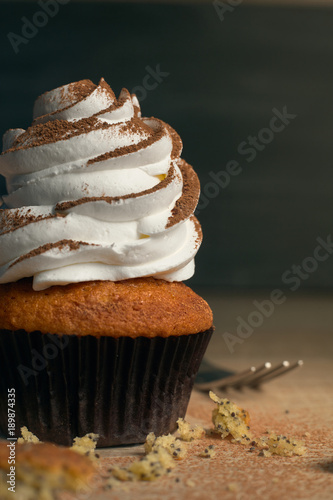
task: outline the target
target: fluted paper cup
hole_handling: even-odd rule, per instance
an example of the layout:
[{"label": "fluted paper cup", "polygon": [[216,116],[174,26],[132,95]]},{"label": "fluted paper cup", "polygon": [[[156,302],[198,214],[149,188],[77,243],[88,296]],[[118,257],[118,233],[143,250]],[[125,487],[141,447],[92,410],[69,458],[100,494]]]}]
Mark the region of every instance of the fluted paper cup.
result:
[{"label": "fluted paper cup", "polygon": [[6,403],[8,389],[14,388],[16,395],[16,435],[20,435],[20,427],[25,426],[43,441],[50,441],[60,445],[71,445],[74,438],[92,432],[99,434],[98,447],[139,443],[144,442],[146,435],[152,431],[158,436],[176,430],[176,420],[185,415],[195,377],[213,331],[212,328],[204,332],[188,335],[150,338],[104,337],[44,334],[40,332],[11,331],[5,330],[0,331],[0,399],[3,403],[0,409],[0,429],[6,436],[8,419]]}]

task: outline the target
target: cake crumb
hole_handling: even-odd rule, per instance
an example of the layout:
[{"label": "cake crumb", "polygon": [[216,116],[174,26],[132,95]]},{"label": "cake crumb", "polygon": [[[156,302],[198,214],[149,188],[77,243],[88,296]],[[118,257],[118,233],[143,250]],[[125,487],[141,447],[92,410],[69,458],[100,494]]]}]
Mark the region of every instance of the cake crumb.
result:
[{"label": "cake crumb", "polygon": [[116,467],[112,468],[111,473],[112,477],[120,481],[153,481],[170,472],[175,467],[175,463],[169,452],[161,446],[159,446],[146,455],[140,459],[136,460],[126,467]]},{"label": "cake crumb", "polygon": [[179,418],[177,421],[179,435],[181,440],[189,442],[193,440],[202,438],[205,434],[205,432],[204,428],[198,425],[194,425],[194,426],[189,423],[182,418]]},{"label": "cake crumb", "polygon": [[258,456],[271,457],[272,455],[272,453],[268,450],[264,449],[259,452]]},{"label": "cake crumb", "polygon": [[93,460],[100,457],[95,454],[95,451],[99,435],[93,433],[89,433],[82,437],[76,437],[73,442],[71,449],[76,452],[82,455],[86,455]]},{"label": "cake crumb", "polygon": [[238,407],[237,405],[226,398],[222,399],[217,396],[211,391],[209,393],[210,398],[217,404],[217,408],[214,409],[212,415],[212,419],[216,432],[220,434],[222,439],[223,439],[230,435],[233,437],[233,442],[244,444],[250,444],[253,439],[249,425],[249,415],[247,411]]},{"label": "cake crumb", "polygon": [[162,448],[166,450],[172,457],[174,459],[184,459],[187,453],[187,449],[185,445],[178,439],[170,434],[157,437],[156,438],[155,434],[152,432],[147,435],[146,440],[144,444],[145,452],[148,453],[157,449]]},{"label": "cake crumb", "polygon": [[273,455],[277,455],[286,457],[290,457],[294,455],[302,456],[307,452],[303,442],[298,440],[281,435],[278,435],[274,432],[267,429],[265,433],[269,435],[257,439],[253,437],[250,431],[249,423],[250,419],[247,411],[240,408],[232,402],[227,399],[222,399],[217,396],[210,390],[209,396],[217,405],[212,414],[212,420],[215,428],[215,432],[219,433],[223,439],[230,435],[232,436],[232,442],[251,446],[248,451],[253,452],[256,447],[260,449],[259,456],[270,457]]},{"label": "cake crumb", "polygon": [[87,456],[79,456],[69,448],[48,443],[35,442],[22,443],[16,448],[15,467],[15,491],[8,489],[8,450],[6,442],[0,442],[0,496],[1,500],[9,500],[17,496],[18,500],[53,500],[58,497],[59,493],[64,491],[77,492],[79,488],[83,487],[87,481],[95,475],[96,471],[96,467]]},{"label": "cake crumb", "polygon": [[29,443],[38,444],[36,443],[41,443],[41,442],[37,436],[36,436],[31,432],[30,432],[26,426],[24,426],[20,428],[22,437],[18,438],[17,442],[20,444]]},{"label": "cake crumb", "polygon": [[239,487],[237,483],[229,483],[227,486],[227,490],[231,492],[237,492],[239,491]]},{"label": "cake crumb", "polygon": [[196,485],[196,484],[193,480],[189,479],[188,478],[185,482],[186,485],[190,487],[195,487]]},{"label": "cake crumb", "polygon": [[258,447],[262,447],[263,456],[268,457],[273,455],[277,455],[286,457],[290,457],[294,455],[302,456],[306,453],[306,449],[303,442],[295,439],[273,433],[272,433],[267,437],[262,437],[257,440]]},{"label": "cake crumb", "polygon": [[213,458],[216,456],[216,452],[214,448],[215,448],[214,445],[210,445],[200,452],[199,456],[205,458]]}]

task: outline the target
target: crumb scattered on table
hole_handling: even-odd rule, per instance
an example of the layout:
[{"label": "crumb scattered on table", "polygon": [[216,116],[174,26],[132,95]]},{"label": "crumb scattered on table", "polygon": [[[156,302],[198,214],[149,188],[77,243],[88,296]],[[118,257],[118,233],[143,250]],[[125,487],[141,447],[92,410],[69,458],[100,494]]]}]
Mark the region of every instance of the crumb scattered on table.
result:
[{"label": "crumb scattered on table", "polygon": [[217,396],[210,390],[209,396],[217,405],[212,414],[212,419],[216,432],[221,435],[222,440],[230,435],[233,437],[232,442],[250,446],[249,451],[252,452],[257,448],[259,449],[259,456],[268,457],[275,455],[290,457],[294,455],[302,456],[307,452],[303,442],[283,435],[278,435],[270,430],[266,430],[267,436],[255,438],[250,431],[249,423],[250,419],[248,412],[240,408],[232,402],[227,399],[222,399]]},{"label": "crumb scattered on table", "polygon": [[207,458],[214,458],[216,455],[215,447],[214,445],[210,445],[205,448],[199,454],[200,457]]},{"label": "crumb scattered on table", "polygon": [[187,441],[189,442],[196,439],[199,439],[205,436],[205,432],[204,428],[198,425],[192,425],[183,419],[183,418],[179,418],[177,421],[179,435],[181,440]]},{"label": "crumb scattered on table", "polygon": [[156,437],[154,433],[150,433],[146,438],[145,445],[144,443],[145,452],[148,453],[154,450],[161,448],[165,449],[174,459],[184,459],[187,453],[187,446],[174,436],[170,434]]}]

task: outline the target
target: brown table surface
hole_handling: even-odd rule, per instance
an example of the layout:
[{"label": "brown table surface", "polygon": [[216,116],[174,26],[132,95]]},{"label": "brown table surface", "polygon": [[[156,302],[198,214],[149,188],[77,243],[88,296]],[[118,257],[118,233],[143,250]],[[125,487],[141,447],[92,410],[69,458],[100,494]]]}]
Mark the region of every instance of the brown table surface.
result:
[{"label": "brown table surface", "polygon": [[[188,457],[179,462],[171,474],[151,483],[142,482],[126,483],[122,488],[104,492],[94,491],[92,497],[97,500],[116,499],[156,500],[207,499],[223,498],[228,499],[282,498],[305,499],[333,499],[333,493],[333,303],[333,295],[291,295],[284,304],[275,307],[274,313],[241,344],[237,344],[233,353],[229,352],[223,338],[223,332],[235,333],[238,315],[246,319],[255,308],[253,301],[266,299],[270,293],[254,292],[246,294],[223,294],[208,292],[203,294],[214,310],[216,331],[207,351],[206,359],[223,368],[239,370],[268,361],[274,363],[287,359],[291,362],[303,358],[305,366],[263,385],[261,390],[246,389],[242,391],[230,390],[226,393],[229,398],[248,410],[251,417],[251,429],[254,435],[259,437],[269,430],[303,440],[308,448],[305,456],[288,458],[275,456],[268,458],[258,456],[258,451],[250,453],[247,448],[216,437],[208,437],[190,445]],[[207,395],[193,390],[186,417],[189,422],[202,424],[206,428],[211,427],[211,412],[215,405]],[[142,454],[143,446],[103,449],[99,451],[103,464],[110,466],[114,464],[125,465]],[[215,444],[216,457],[211,459],[200,458],[198,454],[206,444]]]},{"label": "brown table surface", "polygon": [[[214,292],[202,292],[214,311],[214,322],[216,329],[205,357],[209,361],[222,368],[238,371],[270,361],[275,364],[286,359],[290,361],[303,359],[304,366],[264,385],[258,390],[246,388],[241,391],[233,389],[217,394],[228,398],[249,411],[251,418],[251,431],[255,437],[263,436],[268,430],[304,441],[307,448],[306,456],[283,457],[273,456],[268,458],[259,456],[258,449],[250,453],[248,447],[234,444],[215,435],[196,441],[189,445],[188,456],[179,462],[171,473],[153,482],[127,482],[111,490],[91,489],[84,495],[62,495],[61,499],[132,500],[185,500],[189,499],[212,500],[218,498],[244,500],[261,498],[276,499],[333,499],[333,295],[306,294],[289,296],[283,304],[276,306],[273,313],[263,321],[243,343],[235,345],[234,353],[228,350],[223,335],[224,331],[235,334],[239,315],[245,320],[257,308],[252,302],[268,299],[269,292],[257,292],[226,294]],[[212,428],[211,415],[215,405],[206,394],[193,390],[186,417],[190,423],[203,425],[206,429]],[[117,465],[122,466],[143,455],[143,445],[98,449],[102,470]],[[209,444],[215,444],[216,456],[210,459],[200,457],[199,453]]]}]

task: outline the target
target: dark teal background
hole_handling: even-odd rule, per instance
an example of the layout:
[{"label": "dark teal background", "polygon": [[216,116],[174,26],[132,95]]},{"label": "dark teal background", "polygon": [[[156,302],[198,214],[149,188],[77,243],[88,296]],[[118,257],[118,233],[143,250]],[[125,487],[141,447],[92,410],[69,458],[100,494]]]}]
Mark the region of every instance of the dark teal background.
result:
[{"label": "dark teal background", "polygon": [[[184,145],[183,156],[198,172],[204,194],[214,194],[208,201],[202,197],[199,217],[204,231],[204,242],[198,254],[196,274],[189,284],[231,288],[258,287],[290,287],[281,280],[281,275],[313,254],[318,236],[324,239],[332,232],[333,204],[333,140],[333,9],[260,7],[240,5],[221,22],[212,5],[160,5],[70,2],[59,7],[59,13],[48,21],[28,43],[20,45],[18,55],[13,49],[7,36],[9,32],[21,35],[24,17],[31,21],[41,8],[36,2],[0,3],[1,60],[0,101],[0,134],[9,128],[26,127],[31,123],[33,100],[44,91],[87,77],[97,83],[102,75],[118,94],[122,86],[131,90],[143,84],[148,67],[168,73],[156,87],[147,91],[141,104],[144,116],[154,115],[170,123],[182,137]],[[296,117],[249,161],[250,155],[241,144],[270,124],[274,108],[281,111],[285,105]],[[301,281],[301,287],[327,288],[332,286],[333,255]],[[237,162],[239,174],[232,176],[227,187],[206,186],[214,173],[220,177],[231,160]]]}]

